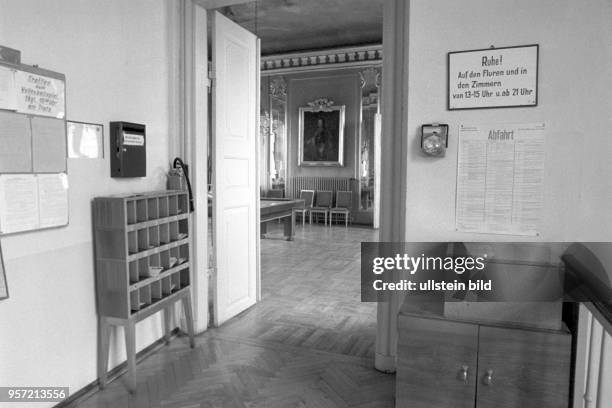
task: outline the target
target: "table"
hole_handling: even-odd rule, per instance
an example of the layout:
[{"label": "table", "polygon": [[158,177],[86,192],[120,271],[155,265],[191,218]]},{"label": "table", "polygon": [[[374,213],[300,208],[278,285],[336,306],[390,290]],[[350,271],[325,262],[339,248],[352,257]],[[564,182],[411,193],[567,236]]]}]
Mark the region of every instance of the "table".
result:
[{"label": "table", "polygon": [[261,198],[260,201],[260,207],[261,237],[264,238],[267,231],[266,224],[270,221],[279,219],[284,221],[284,234],[288,241],[292,241],[295,234],[295,214],[293,210],[295,208],[304,208],[304,200],[283,199],[273,198],[275,199]]}]

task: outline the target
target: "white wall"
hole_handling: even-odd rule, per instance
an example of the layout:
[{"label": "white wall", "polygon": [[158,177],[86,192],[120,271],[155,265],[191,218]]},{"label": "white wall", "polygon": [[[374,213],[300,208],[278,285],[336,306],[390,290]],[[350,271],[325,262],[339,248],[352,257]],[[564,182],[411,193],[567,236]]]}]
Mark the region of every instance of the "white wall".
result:
[{"label": "white wall", "polygon": [[[410,4],[408,130],[409,149],[407,168],[407,210],[406,235],[408,241],[464,241],[519,240],[513,236],[458,233],[454,229],[457,156],[457,129],[460,124],[542,122],[546,124],[546,147],[544,213],[540,239],[544,241],[610,241],[612,237],[612,213],[609,209],[612,201],[612,106],[610,95],[612,87],[612,3],[608,0],[460,0],[412,0]],[[530,108],[490,109],[466,111],[446,111],[447,75],[446,53],[453,51],[530,44],[540,44],[538,106]],[[449,149],[444,159],[423,158],[419,151],[418,132],[422,123],[448,123],[450,127]]]},{"label": "white wall", "polygon": [[[56,1],[34,0],[0,0],[0,44],[22,50],[22,62],[64,73],[67,79],[67,119],[103,123],[105,127],[105,160],[69,160],[68,169],[70,188],[70,225],[66,228],[3,237],[1,241],[11,298],[0,302],[0,383],[4,386],[69,386],[72,393],[96,379],[96,349],[97,321],[95,303],[91,221],[91,199],[96,196],[125,192],[136,192],[165,188],[165,175],[177,144],[171,136],[178,127],[175,100],[178,87],[176,45],[178,28],[176,2],[172,0],[68,0]],[[147,124],[147,178],[116,180],[109,177],[108,123],[113,120],[124,120]],[[141,349],[161,337],[160,316],[155,316],[137,325],[137,348]],[[113,332],[110,361],[112,367],[124,360],[123,332]]]},{"label": "white wall", "polygon": [[[408,129],[406,241],[500,241],[537,240],[529,238],[456,232],[454,227],[455,209],[458,128],[459,124],[542,122],[546,124],[546,153],[544,191],[544,213],[538,241],[612,241],[612,176],[612,104],[610,96],[612,84],[612,3],[608,0],[460,0],[410,0],[408,94],[407,107]],[[459,111],[446,111],[447,77],[447,52],[455,51],[519,45],[540,44],[538,106],[530,108],[511,108]],[[446,157],[442,159],[424,158],[419,151],[418,132],[422,124],[434,122],[450,124],[450,142]],[[612,261],[609,244],[588,244],[601,259],[608,273],[612,278]],[[609,362],[603,370],[606,376],[612,375]],[[601,402],[608,407],[609,395]],[[611,360],[609,352],[605,359]]]}]

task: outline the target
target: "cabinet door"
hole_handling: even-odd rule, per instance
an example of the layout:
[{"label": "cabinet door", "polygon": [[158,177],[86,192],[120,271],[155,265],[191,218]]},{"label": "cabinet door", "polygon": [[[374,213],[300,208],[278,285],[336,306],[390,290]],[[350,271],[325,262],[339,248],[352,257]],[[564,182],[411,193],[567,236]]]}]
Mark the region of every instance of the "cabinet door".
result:
[{"label": "cabinet door", "polygon": [[568,406],[571,340],[568,333],[529,330],[510,329],[480,326],[478,367],[477,408],[560,408]]},{"label": "cabinet door", "polygon": [[398,358],[396,384],[396,406],[411,408],[474,408],[475,391],[478,338],[478,326],[441,320],[402,316],[398,346]]}]

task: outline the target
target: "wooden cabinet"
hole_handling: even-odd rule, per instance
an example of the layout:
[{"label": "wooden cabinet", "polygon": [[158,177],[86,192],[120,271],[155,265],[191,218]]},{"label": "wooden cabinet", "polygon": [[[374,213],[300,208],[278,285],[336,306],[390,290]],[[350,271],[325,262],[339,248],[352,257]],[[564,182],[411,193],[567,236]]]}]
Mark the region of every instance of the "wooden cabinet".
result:
[{"label": "wooden cabinet", "polygon": [[93,207],[93,216],[95,247],[97,304],[99,318],[98,373],[101,388],[106,385],[110,325],[122,325],[125,330],[128,370],[128,385],[131,391],[135,388],[135,323],[159,311],[164,310],[166,341],[170,330],[169,319],[173,305],[178,301],[182,301],[193,348],[193,329],[190,288],[191,278],[189,209],[187,193],[182,191],[162,191],[136,195],[126,195],[94,198]]},{"label": "wooden cabinet", "polygon": [[496,326],[450,320],[432,313],[417,313],[402,311],[399,317],[399,331],[396,400],[396,407],[426,408],[563,408],[568,406],[569,381],[571,349],[571,335],[565,330],[558,331]]},{"label": "wooden cabinet", "polygon": [[406,324],[411,328],[402,331],[398,346],[397,399],[399,407],[424,408],[444,407],[463,408],[474,407],[476,384],[476,373],[478,354],[478,326],[457,322],[411,317]]},{"label": "wooden cabinet", "polygon": [[476,402],[478,408],[526,408],[567,407],[568,403],[571,343],[571,336],[566,331],[548,331],[484,326],[479,326],[479,341],[478,368],[480,377]]}]

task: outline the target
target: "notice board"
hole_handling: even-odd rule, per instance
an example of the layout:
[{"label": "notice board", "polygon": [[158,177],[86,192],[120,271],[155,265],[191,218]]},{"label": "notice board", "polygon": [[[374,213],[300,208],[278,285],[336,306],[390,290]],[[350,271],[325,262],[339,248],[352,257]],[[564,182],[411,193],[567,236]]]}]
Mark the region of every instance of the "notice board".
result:
[{"label": "notice board", "polygon": [[537,236],[543,207],[543,188],[545,149],[544,140],[545,125],[540,123],[532,124],[501,124],[461,125],[459,131],[456,212],[456,230],[467,232]]},{"label": "notice board", "polygon": [[0,234],[8,234],[45,228],[64,226],[68,224],[67,150],[65,112],[65,75],[25,65],[0,62],[0,147],[0,229]]}]

